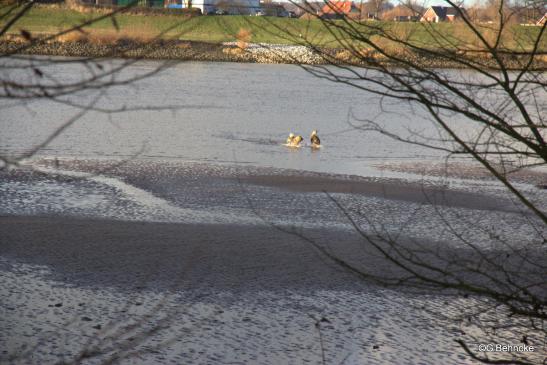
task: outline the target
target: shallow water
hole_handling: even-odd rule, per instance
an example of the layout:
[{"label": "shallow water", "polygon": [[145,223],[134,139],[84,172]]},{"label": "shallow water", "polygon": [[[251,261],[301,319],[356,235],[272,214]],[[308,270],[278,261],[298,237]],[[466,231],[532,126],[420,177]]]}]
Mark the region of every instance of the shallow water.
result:
[{"label": "shallow water", "polygon": [[[127,158],[174,159],[192,161],[240,163],[261,166],[361,175],[370,175],[372,165],[383,161],[416,160],[439,160],[438,152],[394,141],[377,133],[358,131],[351,125],[360,123],[354,118],[369,119],[388,125],[391,130],[404,133],[407,126],[435,136],[437,130],[431,127],[424,112],[410,107],[404,103],[381,100],[375,95],[347,86],[319,79],[294,65],[277,65],[186,62],[178,64],[155,75],[126,86],[109,88],[94,106],[98,108],[164,107],[173,106],[177,109],[138,111],[108,114],[90,110],[53,142],[40,150],[39,154],[47,156],[73,156],[91,158]],[[17,155],[41,141],[58,126],[78,113],[78,109],[48,100],[33,100],[23,105],[2,106],[0,152]],[[302,134],[307,142],[312,129],[318,129],[324,148],[319,150],[310,148],[292,149],[282,146],[289,132]],[[70,64],[62,66],[43,68],[60,80],[72,80],[86,72],[83,66]],[[160,62],[142,61],[125,69],[118,78],[126,78],[153,71]],[[81,104],[90,103],[99,93],[82,91],[62,99]],[[15,70],[12,77],[17,78]]]}]

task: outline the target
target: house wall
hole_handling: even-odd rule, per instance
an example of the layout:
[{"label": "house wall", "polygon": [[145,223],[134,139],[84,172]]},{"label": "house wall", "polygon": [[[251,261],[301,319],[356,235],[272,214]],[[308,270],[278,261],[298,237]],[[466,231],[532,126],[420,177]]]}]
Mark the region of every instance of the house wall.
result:
[{"label": "house wall", "polygon": [[431,22],[435,22],[435,23],[439,22],[439,19],[435,12],[430,8],[424,14],[420,20],[420,21]]},{"label": "house wall", "polygon": [[220,4],[223,9],[227,9],[230,14],[254,14],[260,9],[260,5],[259,0],[239,0],[235,1],[231,0],[192,0],[192,8],[200,8],[203,14],[214,12]]}]

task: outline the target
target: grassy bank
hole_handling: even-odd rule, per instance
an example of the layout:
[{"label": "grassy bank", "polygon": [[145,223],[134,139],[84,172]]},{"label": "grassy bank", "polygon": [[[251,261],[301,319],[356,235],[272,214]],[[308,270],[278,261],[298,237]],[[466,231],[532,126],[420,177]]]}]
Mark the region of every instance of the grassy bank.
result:
[{"label": "grassy bank", "polygon": [[[285,44],[296,43],[290,39],[277,28],[312,34],[323,34],[322,39],[317,38],[318,43],[325,44],[333,41],[333,38],[326,35],[325,30],[319,21],[305,21],[297,19],[279,18],[269,18],[242,16],[201,16],[193,17],[169,15],[140,15],[120,14],[115,17],[120,30],[117,30],[110,18],[96,22],[84,29],[92,35],[110,35],[121,33],[138,38],[153,38],[159,35],[163,38],[217,43],[221,42],[234,41],[238,32],[242,29],[250,30],[253,42],[281,43]],[[22,28],[33,33],[42,33],[51,34],[74,26],[81,23],[101,16],[104,13],[98,12],[83,13],[62,7],[35,7],[12,28],[11,33],[19,33]]]},{"label": "grassy bank", "polygon": [[[299,43],[305,39],[315,45],[323,47],[336,48],[340,46],[335,34],[330,33],[321,21],[315,20],[263,17],[235,16],[203,16],[191,17],[180,15],[144,15],[118,14],[115,23],[110,19],[104,19],[84,28],[88,37],[100,39],[127,37],[143,40],[151,39],[160,36],[160,38],[217,43],[236,40],[240,31],[245,30],[248,41],[255,42],[290,44]],[[19,33],[23,29],[35,34],[51,34],[74,26],[101,16],[104,12],[97,11],[81,12],[60,6],[37,6],[15,24],[10,33]],[[432,24],[434,32],[419,23],[379,23],[374,23],[400,37],[404,37],[417,44],[434,47],[450,43],[463,46],[472,46],[477,41],[465,28],[462,24]],[[532,48],[532,41],[539,32],[539,27],[526,27],[517,25],[512,27],[505,35],[505,47],[524,50]],[[544,36],[540,44],[540,50],[547,51],[547,36]],[[369,34],[374,37],[366,26],[362,26],[363,34]],[[82,37],[83,33],[77,33],[71,37]],[[386,42],[385,47],[393,46]]]}]

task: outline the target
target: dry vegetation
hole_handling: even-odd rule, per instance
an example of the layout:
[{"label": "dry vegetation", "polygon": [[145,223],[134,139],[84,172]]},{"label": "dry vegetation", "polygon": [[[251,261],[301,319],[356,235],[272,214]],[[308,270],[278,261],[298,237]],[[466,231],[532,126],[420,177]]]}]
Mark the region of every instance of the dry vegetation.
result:
[{"label": "dry vegetation", "polygon": [[237,40],[237,45],[239,49],[244,50],[248,47],[248,45],[252,38],[252,34],[250,30],[249,29],[241,28],[238,32],[236,36]]}]

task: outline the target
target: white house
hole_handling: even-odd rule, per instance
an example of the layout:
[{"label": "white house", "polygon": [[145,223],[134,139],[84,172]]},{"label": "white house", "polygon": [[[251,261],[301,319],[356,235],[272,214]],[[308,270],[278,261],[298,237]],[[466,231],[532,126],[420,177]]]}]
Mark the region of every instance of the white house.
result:
[{"label": "white house", "polygon": [[[225,10],[230,14],[249,14],[253,15],[260,9],[260,5],[259,0],[191,0],[191,5],[193,8],[197,8],[201,9],[202,14],[209,14],[214,12],[219,9]],[[188,7],[189,5],[189,1],[185,0],[185,6]]]},{"label": "white house", "polygon": [[430,6],[419,21],[424,22],[433,22],[435,23],[449,21],[447,22],[451,22],[460,17],[460,11],[464,12],[463,8],[458,9],[453,7],[437,6]]}]

